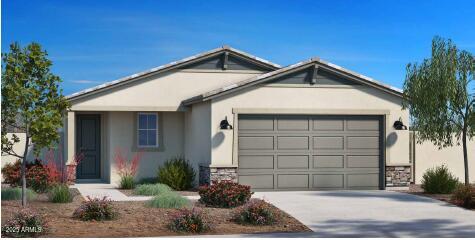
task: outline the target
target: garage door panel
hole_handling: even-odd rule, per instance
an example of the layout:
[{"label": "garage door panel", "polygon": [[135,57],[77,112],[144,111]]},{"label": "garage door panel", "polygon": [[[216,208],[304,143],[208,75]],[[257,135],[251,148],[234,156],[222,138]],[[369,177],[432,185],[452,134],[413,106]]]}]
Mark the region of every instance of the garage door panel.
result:
[{"label": "garage door panel", "polygon": [[313,130],[322,131],[343,131],[344,129],[344,120],[340,119],[317,119],[313,120]]},{"label": "garage door panel", "polygon": [[371,173],[366,173],[362,174],[348,174],[347,177],[347,186],[350,188],[355,187],[359,188],[368,187],[378,187],[379,185],[379,174],[377,173],[369,174]]},{"label": "garage door panel", "polygon": [[343,149],[344,147],[344,137],[334,137],[327,136],[323,137],[314,137],[313,140],[313,149]]},{"label": "garage door panel", "polygon": [[379,156],[375,155],[348,155],[347,158],[347,167],[352,168],[378,168],[379,166]]},{"label": "garage door panel", "polygon": [[308,169],[309,167],[309,156],[307,155],[281,155],[277,156],[277,168],[280,169]]},{"label": "garage door panel", "polygon": [[347,144],[348,149],[379,149],[379,137],[363,136],[359,137],[355,136],[349,136],[351,137],[347,137],[348,145]]},{"label": "garage door panel", "polygon": [[239,167],[242,169],[273,169],[274,167],[274,156],[272,155],[240,155],[239,158]]},{"label": "garage door panel", "polygon": [[252,150],[265,149],[270,150],[274,149],[274,145],[273,138],[272,136],[247,136],[245,137],[239,137],[239,149],[242,150]]},{"label": "garage door panel", "polygon": [[239,120],[238,129],[241,131],[251,130],[272,131],[274,130],[274,121],[272,117],[252,117],[248,116],[248,117]]},{"label": "garage door panel", "polygon": [[344,166],[344,156],[342,155],[316,155],[314,156],[313,157],[313,168],[343,168]]},{"label": "garage door panel", "polygon": [[378,119],[349,119],[347,122],[347,130],[352,131],[369,131],[367,130],[379,131],[380,126],[379,121]]},{"label": "garage door panel", "polygon": [[[239,165],[238,174],[238,179],[241,184],[251,185],[253,189],[271,190],[334,189],[378,189],[380,185],[381,175],[380,169],[382,160],[380,151],[382,128],[380,117],[370,116],[308,116],[268,115],[251,117],[246,115],[242,120],[240,114],[238,125],[238,161]],[[244,119],[244,130],[241,129],[241,123]]]},{"label": "garage door panel", "polygon": [[273,174],[257,175],[243,175],[239,174],[238,179],[239,183],[245,185],[251,186],[252,189],[273,189],[274,187],[274,178]]},{"label": "garage door panel", "polygon": [[344,174],[314,174],[313,177],[313,188],[344,188]]},{"label": "garage door panel", "polygon": [[307,174],[278,174],[277,177],[277,188],[282,189],[303,188],[307,188],[310,186],[308,185],[309,175]]},{"label": "garage door panel", "polygon": [[308,149],[309,147],[309,137],[307,136],[280,136],[278,137],[277,138],[277,145],[279,150],[297,150]]},{"label": "garage door panel", "polygon": [[297,131],[304,131],[309,130],[309,128],[308,119],[303,119],[293,117],[295,118],[281,118],[277,119],[277,129],[281,131],[292,131],[290,130]]}]

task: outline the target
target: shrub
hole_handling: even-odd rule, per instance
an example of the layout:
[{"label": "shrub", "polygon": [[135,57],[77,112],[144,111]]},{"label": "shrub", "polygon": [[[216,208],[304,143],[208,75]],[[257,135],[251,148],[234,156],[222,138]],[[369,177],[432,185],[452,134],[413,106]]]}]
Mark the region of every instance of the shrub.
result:
[{"label": "shrub", "polygon": [[143,153],[139,152],[134,155],[130,161],[125,157],[121,148],[117,147],[115,150],[115,154],[114,159],[118,173],[120,177],[119,188],[124,189],[133,189],[135,186],[135,178]]},{"label": "shrub", "polygon": [[[47,164],[43,164],[41,160],[37,159],[35,161],[26,163],[26,177],[27,187],[32,189],[37,192],[46,192],[51,186],[60,181],[60,172],[58,172],[53,162]],[[10,163],[6,164],[2,170],[2,174],[4,178],[4,182],[8,184],[13,187],[20,186],[22,185],[21,178],[21,162],[22,161],[18,160],[14,163]]]},{"label": "shrub", "polygon": [[165,162],[163,166],[159,168],[158,173],[158,181],[169,186],[175,190],[184,190],[189,189],[193,186],[193,182],[195,178],[195,173],[193,167],[186,160],[181,157],[175,157]]},{"label": "shrub", "polygon": [[268,203],[263,200],[254,199],[242,207],[239,208],[235,213],[233,219],[238,223],[242,224],[261,225],[271,225],[277,222],[278,217],[278,213]]},{"label": "shrub", "polygon": [[15,214],[13,218],[7,221],[5,225],[2,226],[2,237],[36,237],[46,232],[47,228],[46,222],[41,216],[34,212],[28,209],[22,209],[17,213]]},{"label": "shrub", "polygon": [[458,179],[451,173],[445,165],[443,165],[438,167],[429,169],[424,173],[422,183],[422,187],[426,193],[437,194],[448,194],[452,193],[459,183]]},{"label": "shrub", "polygon": [[170,187],[164,184],[156,183],[158,184],[145,184],[139,185],[134,189],[134,193],[138,195],[142,195],[149,196],[159,195],[164,193],[172,191]]},{"label": "shrub", "polygon": [[111,220],[113,219],[118,215],[112,204],[111,200],[107,199],[107,197],[102,198],[92,198],[87,195],[87,200],[82,203],[80,207],[75,210],[72,217],[85,221],[97,220],[95,221]]},{"label": "shrub", "polygon": [[51,202],[56,203],[65,203],[72,202],[73,198],[73,197],[69,189],[68,185],[64,184],[58,184],[54,186],[53,186],[49,193],[49,197]]},{"label": "shrub", "polygon": [[158,183],[158,179],[155,177],[148,177],[146,178],[141,178],[138,182],[139,185],[146,184],[154,184]]},{"label": "shrub", "polygon": [[148,201],[147,205],[150,207],[159,208],[180,208],[187,207],[191,205],[190,201],[186,198],[174,192],[169,191],[156,196],[152,199]]},{"label": "shrub", "polygon": [[456,189],[455,189],[451,198],[452,202],[457,205],[467,208],[470,208],[475,207],[475,192],[473,188],[472,190],[472,187],[461,184],[459,184]]},{"label": "shrub", "polygon": [[250,190],[250,186],[241,185],[230,181],[223,181],[219,182],[215,182],[210,186],[205,186],[199,188],[200,201],[208,206],[215,207],[220,207],[227,208],[239,206],[248,202],[252,194],[253,194]]},{"label": "shrub", "polygon": [[169,224],[169,228],[174,231],[179,232],[196,233],[200,233],[208,231],[210,227],[207,215],[200,210],[195,208],[191,209],[182,209],[178,210],[178,212],[173,215],[171,219],[171,223]]},{"label": "shrub", "polygon": [[119,188],[122,189],[133,189],[135,187],[135,183],[134,176],[128,175],[123,175],[125,176],[121,176],[119,184]]},{"label": "shrub", "polygon": [[[13,187],[15,188],[7,188],[1,189],[1,200],[21,200],[22,194],[21,196],[22,189],[18,187]],[[30,200],[36,199],[37,196],[35,192],[30,189],[26,189],[26,191],[27,199]]]}]

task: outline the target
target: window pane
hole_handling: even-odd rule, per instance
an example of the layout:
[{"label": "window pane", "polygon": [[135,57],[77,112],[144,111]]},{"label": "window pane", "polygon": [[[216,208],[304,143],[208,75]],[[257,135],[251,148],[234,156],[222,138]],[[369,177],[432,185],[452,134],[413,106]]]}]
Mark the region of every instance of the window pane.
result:
[{"label": "window pane", "polygon": [[148,116],[148,129],[157,129],[157,115],[153,114],[149,115]]},{"label": "window pane", "polygon": [[147,130],[148,134],[148,145],[152,146],[156,146],[157,133],[156,130]]},{"label": "window pane", "polygon": [[138,144],[141,146],[146,146],[147,144],[147,130],[139,130],[138,133]]},{"label": "window pane", "polygon": [[139,114],[139,118],[138,116],[139,120],[139,129],[146,129],[147,127],[147,115],[143,114]]}]

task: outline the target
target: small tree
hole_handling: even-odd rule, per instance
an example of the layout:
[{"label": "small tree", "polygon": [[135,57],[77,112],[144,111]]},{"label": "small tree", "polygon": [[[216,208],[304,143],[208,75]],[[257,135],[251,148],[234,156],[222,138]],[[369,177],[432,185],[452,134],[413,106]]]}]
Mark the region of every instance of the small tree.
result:
[{"label": "small tree", "polygon": [[[32,147],[35,155],[37,156],[42,148],[50,147],[59,140],[59,135],[57,131],[62,125],[63,116],[69,105],[59,85],[61,79],[49,71],[52,63],[47,57],[47,53],[41,49],[40,45],[34,42],[22,49],[18,43],[10,44],[10,52],[2,55],[2,69],[1,88],[2,92],[1,113],[2,122],[1,123],[1,146],[2,154],[10,155],[21,159],[22,163],[21,169],[22,183],[22,205],[26,206],[26,176],[25,172],[26,160],[29,148]],[[10,139],[7,135],[8,130],[13,128],[25,133],[25,140],[22,144],[23,152],[15,152],[13,146],[20,143],[20,138],[14,133]]]},{"label": "small tree", "polygon": [[467,140],[473,138],[475,131],[475,113],[474,109],[475,101],[475,87],[473,82],[475,73],[475,58],[470,52],[458,50],[451,40],[445,40],[439,37],[434,37],[432,44],[432,57],[428,59],[424,59],[421,64],[408,64],[406,78],[404,85],[404,93],[406,96],[404,103],[404,108],[409,108],[414,128],[418,131],[419,142],[427,140],[431,141],[441,148],[453,146],[454,144],[459,145],[461,140],[463,147],[463,151],[465,174],[465,184],[469,185],[469,178],[467,148]]}]

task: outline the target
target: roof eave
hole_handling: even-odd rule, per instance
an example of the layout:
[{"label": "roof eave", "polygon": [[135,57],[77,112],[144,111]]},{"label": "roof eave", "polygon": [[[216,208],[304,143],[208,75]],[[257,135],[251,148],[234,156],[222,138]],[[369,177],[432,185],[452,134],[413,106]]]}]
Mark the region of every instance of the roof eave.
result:
[{"label": "roof eave", "polygon": [[227,46],[224,46],[220,48],[213,49],[209,51],[198,54],[176,61],[172,62],[144,71],[134,74],[109,82],[66,96],[66,100],[73,101],[95,93],[100,92],[124,83],[128,83],[132,81],[137,80],[150,75],[172,70],[180,67],[186,64],[190,64],[213,56],[218,55],[225,51],[229,51],[234,54],[238,55],[254,62],[254,63],[273,70],[279,69],[280,65],[271,62],[257,57],[253,55],[244,52]]}]

